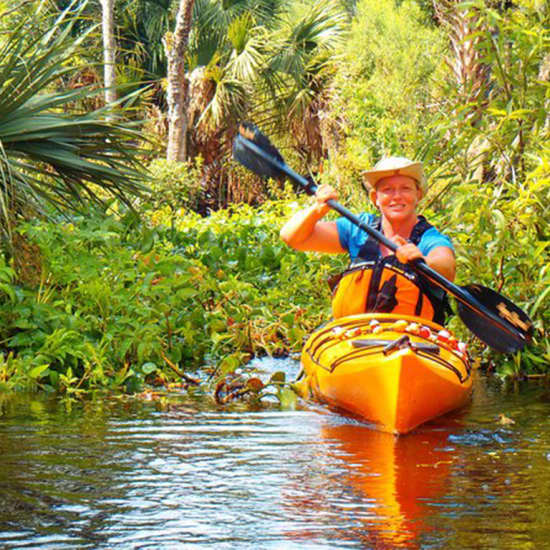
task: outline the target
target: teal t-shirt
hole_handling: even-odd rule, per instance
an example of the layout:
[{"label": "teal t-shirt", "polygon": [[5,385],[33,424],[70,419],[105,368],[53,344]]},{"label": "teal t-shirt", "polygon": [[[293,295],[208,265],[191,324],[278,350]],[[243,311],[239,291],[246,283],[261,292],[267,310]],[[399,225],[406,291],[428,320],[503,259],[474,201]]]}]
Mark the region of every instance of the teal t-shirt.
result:
[{"label": "teal t-shirt", "polygon": [[[344,249],[348,251],[352,262],[357,257],[360,250],[369,235],[347,219],[342,217],[336,220],[340,243]],[[426,257],[432,249],[442,246],[447,247],[454,251],[454,248],[450,239],[445,235],[441,233],[434,227],[433,227],[424,232],[418,245],[419,250]],[[376,215],[367,213],[362,213],[358,216],[360,221],[366,224],[371,224]]]}]

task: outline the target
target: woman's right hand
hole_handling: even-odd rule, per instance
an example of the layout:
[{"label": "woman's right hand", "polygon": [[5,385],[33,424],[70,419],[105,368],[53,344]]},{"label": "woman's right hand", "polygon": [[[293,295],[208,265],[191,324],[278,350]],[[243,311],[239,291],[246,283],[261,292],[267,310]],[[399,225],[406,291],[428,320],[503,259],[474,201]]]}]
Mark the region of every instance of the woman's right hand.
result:
[{"label": "woman's right hand", "polygon": [[327,201],[332,199],[337,201],[338,195],[335,189],[331,185],[325,184],[321,184],[317,189],[315,196],[315,202],[317,211],[320,216],[326,215],[330,209],[330,207],[327,203]]}]

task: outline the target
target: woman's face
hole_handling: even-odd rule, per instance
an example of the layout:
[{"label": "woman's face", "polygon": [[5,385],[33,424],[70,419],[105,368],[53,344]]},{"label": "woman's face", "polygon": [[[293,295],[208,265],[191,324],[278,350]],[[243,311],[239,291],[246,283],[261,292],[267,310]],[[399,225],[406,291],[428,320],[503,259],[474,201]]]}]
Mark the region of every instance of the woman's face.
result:
[{"label": "woman's face", "polygon": [[391,222],[401,222],[416,216],[416,207],[422,195],[421,191],[418,187],[414,179],[407,176],[399,175],[394,175],[383,179],[378,182],[375,189],[371,193],[371,197],[373,201],[379,208],[384,216]]}]

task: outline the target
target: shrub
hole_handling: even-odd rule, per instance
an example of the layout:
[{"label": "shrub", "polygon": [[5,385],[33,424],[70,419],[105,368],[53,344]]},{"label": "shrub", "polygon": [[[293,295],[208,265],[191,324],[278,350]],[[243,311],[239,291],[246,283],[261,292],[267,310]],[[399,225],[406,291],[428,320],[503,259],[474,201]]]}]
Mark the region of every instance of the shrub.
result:
[{"label": "shrub", "polygon": [[170,228],[158,220],[172,221],[172,214],[152,212],[148,223],[138,222],[133,214],[115,218],[95,211],[66,223],[36,222],[19,228],[41,249],[44,263],[42,283],[36,289],[14,284],[9,266],[0,270],[3,281],[0,309],[0,334],[1,346],[0,382],[15,388],[53,389],[74,395],[98,387],[136,391],[145,383],[167,383],[184,379],[195,371],[209,372],[213,381],[247,362],[253,355],[289,353],[300,350],[303,338],[328,315],[328,290],[324,280],[335,267],[324,258],[295,253],[279,240],[277,228],[292,206],[280,203],[266,203],[261,210],[243,206],[202,218],[193,213],[181,214]]}]

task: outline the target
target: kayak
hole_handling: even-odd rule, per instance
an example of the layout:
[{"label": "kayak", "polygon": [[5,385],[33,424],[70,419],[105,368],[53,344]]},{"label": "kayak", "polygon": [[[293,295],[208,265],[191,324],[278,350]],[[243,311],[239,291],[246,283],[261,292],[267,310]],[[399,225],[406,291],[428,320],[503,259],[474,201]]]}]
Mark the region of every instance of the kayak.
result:
[{"label": "kayak", "polygon": [[380,430],[397,434],[405,434],[424,423],[465,405],[471,397],[472,385],[472,371],[466,346],[440,325],[418,317],[392,314],[370,313],[338,318],[320,327],[307,340],[301,355],[302,372],[295,386],[303,398],[313,398],[330,406],[358,416],[376,425]]}]

